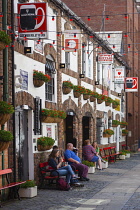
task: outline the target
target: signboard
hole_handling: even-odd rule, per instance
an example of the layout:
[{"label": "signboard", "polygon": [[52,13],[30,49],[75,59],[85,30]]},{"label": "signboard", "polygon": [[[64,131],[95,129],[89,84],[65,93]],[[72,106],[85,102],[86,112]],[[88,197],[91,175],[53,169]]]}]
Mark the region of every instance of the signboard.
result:
[{"label": "signboard", "polygon": [[119,84],[123,84],[124,82],[124,73],[125,67],[121,66],[120,67],[116,67],[115,70],[114,83]]},{"label": "signboard", "polygon": [[19,38],[23,39],[26,35],[26,38],[30,39],[47,38],[47,22],[46,15],[47,17],[46,10],[46,3],[28,3],[24,4],[18,4],[18,11],[19,19],[18,26]]},{"label": "signboard", "polygon": [[125,80],[125,92],[137,92],[138,90],[138,77],[126,77]]},{"label": "signboard", "polygon": [[64,33],[64,43],[65,51],[70,52],[72,52],[79,49],[80,43],[79,45],[80,41],[80,30],[66,30]]},{"label": "signboard", "polygon": [[52,137],[52,126],[50,125],[46,125],[47,137]]},{"label": "signboard", "polygon": [[98,57],[98,62],[102,64],[109,64],[113,63],[113,55],[111,54],[99,54]]},{"label": "signboard", "polygon": [[28,90],[28,72],[25,71],[20,69],[20,74],[22,78],[22,84],[21,89],[26,90]]},{"label": "signboard", "polygon": [[42,40],[39,42],[35,40],[34,45],[34,50],[35,50],[41,53],[42,55],[43,53],[43,44]]}]

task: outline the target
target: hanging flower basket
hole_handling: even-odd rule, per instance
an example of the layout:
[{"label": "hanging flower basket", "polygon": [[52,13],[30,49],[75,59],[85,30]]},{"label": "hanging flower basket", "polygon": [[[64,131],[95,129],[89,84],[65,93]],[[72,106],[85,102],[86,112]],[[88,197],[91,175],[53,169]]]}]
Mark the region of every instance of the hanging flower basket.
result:
[{"label": "hanging flower basket", "polygon": [[3,125],[10,119],[11,115],[12,114],[4,114],[0,113],[0,124]]},{"label": "hanging flower basket", "polygon": [[117,127],[119,125],[113,124],[112,123],[112,127]]},{"label": "hanging flower basket", "polygon": [[6,46],[6,44],[0,41],[0,50],[3,50]]},{"label": "hanging flower basket", "polygon": [[120,125],[121,128],[125,128],[125,125]]},{"label": "hanging flower basket", "polygon": [[100,99],[97,99],[97,103],[100,104],[104,101]]},{"label": "hanging flower basket", "polygon": [[13,136],[11,132],[9,131],[4,130],[0,130],[0,151],[4,151],[5,150],[9,147],[10,143],[13,139]]},{"label": "hanging flower basket", "polygon": [[4,150],[8,149],[8,148],[10,144],[10,142],[4,142],[0,141],[0,151],[4,151]]},{"label": "hanging flower basket", "polygon": [[4,31],[1,31],[0,29],[0,50],[2,50],[7,46],[5,45],[10,45],[11,41],[12,41],[8,34]]},{"label": "hanging flower basket", "polygon": [[89,99],[90,95],[84,94],[83,95],[83,99],[85,100]]},{"label": "hanging flower basket", "polygon": [[105,101],[105,105],[108,106],[112,105],[111,104],[110,102]]},{"label": "hanging flower basket", "polygon": [[108,134],[103,134],[103,138],[104,137],[108,138],[112,136]]},{"label": "hanging flower basket", "polygon": [[66,86],[62,87],[63,93],[64,94],[69,94],[71,92],[71,88],[69,87],[64,87]]},{"label": "hanging flower basket", "polygon": [[54,118],[54,123],[59,123],[63,120],[61,118]]},{"label": "hanging flower basket", "polygon": [[54,123],[55,119],[54,117],[46,116],[42,116],[42,122],[47,123]]},{"label": "hanging flower basket", "polygon": [[126,136],[128,134],[122,133],[122,136]]},{"label": "hanging flower basket", "polygon": [[51,146],[47,146],[37,145],[37,147],[38,151],[42,151],[49,150],[53,147]]},{"label": "hanging flower basket", "polygon": [[96,98],[94,96],[90,96],[90,102],[95,102],[96,100]]},{"label": "hanging flower basket", "polygon": [[81,95],[81,93],[74,91],[73,93],[75,98],[79,98]]},{"label": "hanging flower basket", "polygon": [[38,80],[40,79],[33,78],[33,83],[35,87],[41,87],[44,83],[44,81],[42,80]]},{"label": "hanging flower basket", "polygon": [[112,104],[113,109],[117,108],[118,105]]}]

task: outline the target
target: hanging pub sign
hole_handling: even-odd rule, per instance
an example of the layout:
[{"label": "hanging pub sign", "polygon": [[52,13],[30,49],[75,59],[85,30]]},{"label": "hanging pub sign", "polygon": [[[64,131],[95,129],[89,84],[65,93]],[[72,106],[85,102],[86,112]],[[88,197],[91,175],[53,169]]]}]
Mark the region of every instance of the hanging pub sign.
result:
[{"label": "hanging pub sign", "polygon": [[119,84],[123,84],[124,82],[124,75],[125,67],[124,66],[120,66],[115,68],[114,82],[114,83]]},{"label": "hanging pub sign", "polygon": [[126,77],[125,80],[125,92],[137,92],[138,90],[138,77]]},{"label": "hanging pub sign", "polygon": [[43,38],[47,38],[47,30],[46,7],[46,3],[28,3],[24,4],[18,4],[18,12],[17,16],[18,20],[18,28],[19,38],[24,39],[25,37],[28,39],[34,39]]},{"label": "hanging pub sign", "polygon": [[74,51],[79,49],[80,43],[80,32],[81,34],[80,30],[65,30],[64,33],[64,45],[65,51],[70,52],[74,52]]},{"label": "hanging pub sign", "polygon": [[111,54],[98,54],[98,62],[102,64],[109,64],[113,63],[113,55]]}]

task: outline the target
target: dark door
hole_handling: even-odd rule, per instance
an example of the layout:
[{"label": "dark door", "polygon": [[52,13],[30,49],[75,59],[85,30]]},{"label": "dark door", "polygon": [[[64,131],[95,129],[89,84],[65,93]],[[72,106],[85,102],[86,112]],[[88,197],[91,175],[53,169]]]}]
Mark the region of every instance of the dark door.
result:
[{"label": "dark door", "polygon": [[67,143],[73,143],[73,116],[69,115],[67,115],[66,120],[66,142],[65,140],[66,144],[67,146]]},{"label": "dark door", "polygon": [[18,178],[21,180],[28,180],[29,178],[29,170],[28,153],[28,111],[26,110],[21,110],[23,109],[16,111],[16,154],[18,166]]},{"label": "dark door", "polygon": [[89,117],[84,116],[82,120],[83,134],[83,144],[85,139],[86,140],[89,139]]}]

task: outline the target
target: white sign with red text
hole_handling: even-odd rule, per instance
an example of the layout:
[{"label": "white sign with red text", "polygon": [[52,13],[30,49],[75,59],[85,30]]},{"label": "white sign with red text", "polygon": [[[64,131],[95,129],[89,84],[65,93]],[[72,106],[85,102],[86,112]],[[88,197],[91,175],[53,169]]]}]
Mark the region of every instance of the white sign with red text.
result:
[{"label": "white sign with red text", "polygon": [[65,29],[64,34],[65,39],[64,37],[64,43],[65,51],[70,52],[72,52],[76,50],[77,51],[79,49],[80,45],[80,30],[66,30]]},{"label": "white sign with red text", "polygon": [[113,55],[111,54],[98,54],[98,62],[102,64],[109,64],[113,63]]},{"label": "white sign with red text", "polygon": [[123,84],[124,82],[124,77],[125,67],[124,66],[120,66],[115,68],[114,82],[114,83]]},{"label": "white sign with red text", "polygon": [[28,39],[34,39],[43,38],[47,38],[47,20],[46,15],[47,17],[46,10],[46,3],[27,3],[25,4],[18,4],[18,26],[19,38],[24,39],[25,37]]},{"label": "white sign with red text", "polygon": [[125,92],[137,92],[138,90],[138,77],[126,77],[125,80]]}]

